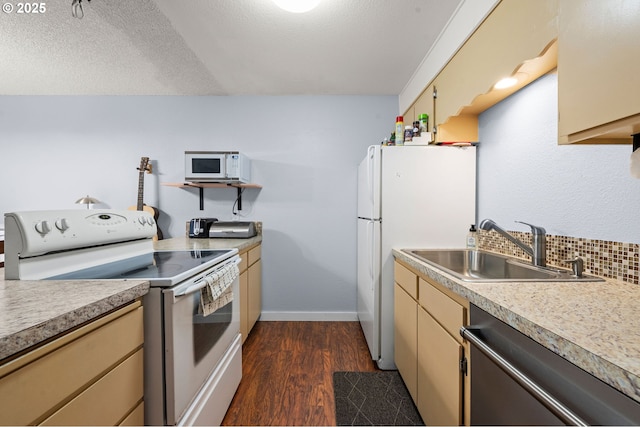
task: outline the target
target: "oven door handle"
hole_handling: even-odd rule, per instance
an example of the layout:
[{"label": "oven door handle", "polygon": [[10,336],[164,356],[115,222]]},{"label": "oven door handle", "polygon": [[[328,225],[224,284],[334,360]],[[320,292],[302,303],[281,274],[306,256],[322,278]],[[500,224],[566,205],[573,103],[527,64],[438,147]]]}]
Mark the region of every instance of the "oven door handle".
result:
[{"label": "oven door handle", "polygon": [[492,348],[482,341],[477,335],[478,329],[471,327],[462,327],[460,330],[460,335],[469,342],[476,347],[495,364],[500,368],[546,407],[568,425],[583,426],[590,425],[572,411],[514,366]]},{"label": "oven door handle", "polygon": [[241,261],[241,258],[237,256],[225,262],[213,271],[209,272],[204,275],[194,283],[183,287],[179,286],[173,290],[174,294],[174,298],[188,295],[197,291],[207,286],[207,282],[204,279],[204,277],[231,264],[239,265]]}]

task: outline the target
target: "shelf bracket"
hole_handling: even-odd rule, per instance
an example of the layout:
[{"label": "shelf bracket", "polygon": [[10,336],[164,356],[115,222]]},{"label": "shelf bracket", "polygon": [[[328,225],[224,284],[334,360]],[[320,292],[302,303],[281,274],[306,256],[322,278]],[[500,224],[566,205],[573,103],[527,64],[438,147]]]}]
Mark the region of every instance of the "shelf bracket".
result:
[{"label": "shelf bracket", "polygon": [[197,187],[199,191],[199,207],[202,212],[204,209],[204,188],[224,188],[235,187],[237,191],[237,197],[236,201],[238,210],[242,210],[242,194],[245,188],[254,188],[261,189],[262,186],[255,184],[222,183],[198,183],[183,182],[179,183],[163,183],[163,185],[181,188],[192,188]]},{"label": "shelf bracket", "polygon": [[[204,209],[204,189],[203,187],[199,187],[199,208],[202,212]],[[237,193],[237,206],[238,210],[242,210],[242,188],[238,187],[236,187]]]}]

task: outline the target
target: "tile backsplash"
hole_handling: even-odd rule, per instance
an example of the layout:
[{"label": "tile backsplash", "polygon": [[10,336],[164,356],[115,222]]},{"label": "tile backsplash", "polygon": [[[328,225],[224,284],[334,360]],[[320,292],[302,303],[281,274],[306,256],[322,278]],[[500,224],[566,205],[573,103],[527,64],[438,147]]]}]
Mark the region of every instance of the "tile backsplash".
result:
[{"label": "tile backsplash", "polygon": [[[561,268],[570,269],[570,265],[564,261],[580,256],[584,261],[585,273],[607,278],[611,278],[628,282],[639,285],[640,245],[636,244],[552,235],[546,235],[547,256],[547,264]],[[480,249],[491,251],[528,260],[531,258],[518,247],[494,231],[487,232],[480,229],[478,236]],[[518,239],[530,245],[531,241],[531,233],[512,231],[508,232]]]}]

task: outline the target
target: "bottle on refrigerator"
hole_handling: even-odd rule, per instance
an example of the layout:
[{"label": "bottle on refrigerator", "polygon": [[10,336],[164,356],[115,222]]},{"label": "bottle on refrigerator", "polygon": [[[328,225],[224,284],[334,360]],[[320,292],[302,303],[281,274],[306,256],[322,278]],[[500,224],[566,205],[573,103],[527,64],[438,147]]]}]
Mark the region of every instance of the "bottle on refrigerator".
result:
[{"label": "bottle on refrigerator", "polygon": [[405,128],[404,130],[403,116],[397,116],[396,118],[395,135],[395,145],[403,145],[404,141],[404,134]]},{"label": "bottle on refrigerator", "polygon": [[419,122],[420,131],[421,133],[426,132],[424,133],[428,132],[428,114],[424,113],[418,116]]}]

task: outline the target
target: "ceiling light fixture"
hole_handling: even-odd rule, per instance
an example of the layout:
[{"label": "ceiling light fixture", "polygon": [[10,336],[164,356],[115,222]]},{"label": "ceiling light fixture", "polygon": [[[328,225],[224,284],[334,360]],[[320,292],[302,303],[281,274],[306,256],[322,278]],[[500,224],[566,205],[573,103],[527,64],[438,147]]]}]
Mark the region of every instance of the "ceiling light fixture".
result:
[{"label": "ceiling light fixture", "polygon": [[[72,0],[72,17],[76,18],[81,19],[84,17],[84,13],[82,5],[82,0]],[[92,0],[86,0],[89,2]]]},{"label": "ceiling light fixture", "polygon": [[518,82],[517,78],[513,77],[507,77],[500,80],[494,85],[494,89],[503,89],[508,88],[513,86]]},{"label": "ceiling light fixture", "polygon": [[309,11],[315,8],[319,4],[321,0],[273,0],[276,5],[282,9],[289,12],[296,13],[304,13]]}]

